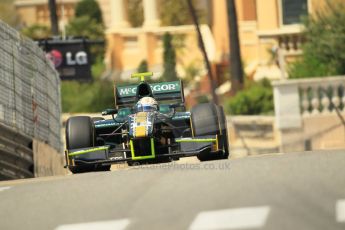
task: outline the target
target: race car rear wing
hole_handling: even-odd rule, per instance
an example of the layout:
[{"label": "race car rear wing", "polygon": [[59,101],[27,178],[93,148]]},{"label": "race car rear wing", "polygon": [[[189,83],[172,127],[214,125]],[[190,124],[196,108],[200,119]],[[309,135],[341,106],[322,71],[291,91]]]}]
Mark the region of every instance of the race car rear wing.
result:
[{"label": "race car rear wing", "polygon": [[[156,100],[160,102],[164,101],[168,102],[169,101],[180,102],[184,103],[183,84],[181,80],[180,81],[176,81],[159,83],[155,83],[149,84],[152,90],[153,96]],[[119,107],[123,107],[132,106],[136,101],[136,95],[137,85],[131,85],[127,86],[122,86],[114,87],[115,93],[114,91],[115,97],[115,106],[119,108]]]}]

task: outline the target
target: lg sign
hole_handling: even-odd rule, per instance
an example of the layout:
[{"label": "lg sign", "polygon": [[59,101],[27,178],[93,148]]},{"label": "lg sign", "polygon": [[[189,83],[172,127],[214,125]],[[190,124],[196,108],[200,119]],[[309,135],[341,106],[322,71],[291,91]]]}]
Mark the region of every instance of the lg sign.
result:
[{"label": "lg sign", "polygon": [[62,55],[60,51],[54,49],[47,53],[46,54],[47,59],[49,59],[53,63],[55,68],[57,68],[62,64],[63,60]]},{"label": "lg sign", "polygon": [[83,39],[76,39],[58,40],[51,39],[53,40],[48,40],[42,41],[38,44],[46,51],[46,57],[52,61],[56,69],[59,73],[62,80],[73,80],[88,81],[92,80],[91,69],[91,58],[88,52],[88,43]]},{"label": "lg sign", "polygon": [[[83,51],[80,51],[75,54],[74,54],[71,52],[66,52],[65,56],[66,64],[66,65],[70,66],[79,65],[87,65],[88,63],[88,58],[87,53]],[[52,61],[55,67],[56,68],[60,67],[63,61],[61,52],[60,52],[57,50],[53,50],[46,54],[46,55],[48,59]]]},{"label": "lg sign", "polygon": [[72,52],[67,52],[66,55],[66,64],[70,66],[77,65],[87,65],[88,63],[88,58],[87,53],[83,51],[80,51],[73,55]]}]

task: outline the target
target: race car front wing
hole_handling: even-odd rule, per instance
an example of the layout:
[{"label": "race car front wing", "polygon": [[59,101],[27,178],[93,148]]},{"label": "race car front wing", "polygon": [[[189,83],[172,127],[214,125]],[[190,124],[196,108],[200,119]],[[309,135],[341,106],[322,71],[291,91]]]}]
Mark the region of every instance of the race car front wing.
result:
[{"label": "race car front wing", "polygon": [[215,152],[219,151],[218,140],[218,135],[214,136],[205,136],[193,138],[181,138],[175,139],[175,144],[179,145],[179,151],[171,151],[167,153],[160,154],[160,153],[157,154],[154,144],[154,140],[152,137],[150,140],[150,144],[151,154],[144,155],[140,155],[136,153],[133,141],[130,141],[130,149],[122,149],[110,148],[110,146],[102,146],[90,148],[75,149],[67,151],[65,151],[65,157],[66,163],[65,167],[72,166],[82,164],[88,164],[107,165],[124,162],[131,161],[137,161],[168,158],[174,158],[196,156],[203,153],[208,152]]}]

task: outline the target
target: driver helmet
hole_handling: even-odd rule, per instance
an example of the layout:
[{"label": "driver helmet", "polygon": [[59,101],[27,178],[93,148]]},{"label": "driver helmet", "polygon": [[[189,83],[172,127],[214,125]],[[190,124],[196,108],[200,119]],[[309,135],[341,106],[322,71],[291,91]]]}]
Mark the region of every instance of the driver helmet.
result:
[{"label": "driver helmet", "polygon": [[157,111],[158,109],[158,104],[156,100],[154,98],[150,97],[143,97],[137,102],[136,107],[136,111],[139,112],[150,112]]}]

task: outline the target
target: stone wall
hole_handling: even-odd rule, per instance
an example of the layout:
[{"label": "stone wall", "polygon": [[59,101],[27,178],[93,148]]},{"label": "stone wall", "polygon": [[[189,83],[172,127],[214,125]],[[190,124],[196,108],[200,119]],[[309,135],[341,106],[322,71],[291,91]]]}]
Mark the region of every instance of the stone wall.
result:
[{"label": "stone wall", "polygon": [[[307,151],[313,150],[330,149],[345,149],[345,125],[342,121],[337,114],[329,114],[327,115],[319,115],[315,116],[303,117],[302,122],[302,126],[299,128],[285,129],[280,131],[281,134],[280,139],[280,152]],[[345,113],[342,113],[341,116],[345,117]]]},{"label": "stone wall", "polygon": [[37,177],[51,176],[62,175],[66,175],[68,172],[68,170],[64,168],[65,163],[64,154],[62,154],[58,152],[53,148],[47,144],[38,140],[34,139],[33,141],[34,169],[34,176]]},{"label": "stone wall", "polygon": [[273,116],[227,116],[228,127],[229,135],[229,141],[231,153],[231,157],[234,158],[242,157],[250,155],[264,154],[279,153],[279,134],[278,130],[275,125]]}]

